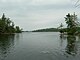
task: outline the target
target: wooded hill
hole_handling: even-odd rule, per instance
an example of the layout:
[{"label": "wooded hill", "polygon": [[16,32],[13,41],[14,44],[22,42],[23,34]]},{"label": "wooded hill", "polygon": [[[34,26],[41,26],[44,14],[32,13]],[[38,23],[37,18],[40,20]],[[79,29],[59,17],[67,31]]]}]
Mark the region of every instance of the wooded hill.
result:
[{"label": "wooded hill", "polygon": [[59,32],[60,30],[56,28],[47,28],[45,29],[40,29],[32,31],[33,32]]}]

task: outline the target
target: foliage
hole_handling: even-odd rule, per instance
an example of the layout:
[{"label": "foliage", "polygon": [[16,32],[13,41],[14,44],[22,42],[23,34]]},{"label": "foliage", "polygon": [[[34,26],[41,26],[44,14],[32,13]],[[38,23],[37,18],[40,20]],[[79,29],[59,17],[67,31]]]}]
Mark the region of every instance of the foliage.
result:
[{"label": "foliage", "polygon": [[75,15],[75,13],[72,15],[71,16],[69,12],[67,16],[66,14],[65,20],[67,25],[67,33],[70,35],[75,34],[77,30],[76,29],[77,25],[78,27],[77,20],[77,15]]},{"label": "foliage", "polygon": [[15,29],[16,33],[18,33],[22,32],[22,28],[21,30],[19,26],[15,26],[17,27]]},{"label": "foliage", "polygon": [[64,29],[62,28],[63,26],[62,22],[58,28],[59,30],[60,28],[60,33],[64,33]]},{"label": "foliage", "polygon": [[[0,18],[0,34],[2,34],[2,33],[15,33],[16,32],[16,28],[14,27],[16,25],[14,24],[15,23],[10,20],[10,18],[6,18],[4,12],[1,18]],[[19,30],[17,32],[19,32]],[[21,29],[19,28],[19,29]],[[20,31],[21,31],[21,30]]]}]

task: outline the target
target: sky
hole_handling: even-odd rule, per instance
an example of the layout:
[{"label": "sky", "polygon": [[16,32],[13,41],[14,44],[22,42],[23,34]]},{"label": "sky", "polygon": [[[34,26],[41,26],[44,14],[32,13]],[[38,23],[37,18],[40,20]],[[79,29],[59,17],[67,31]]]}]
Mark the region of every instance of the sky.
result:
[{"label": "sky", "polygon": [[49,28],[54,28],[58,27],[62,22],[65,28],[66,25],[64,17],[67,16],[65,15],[69,13],[73,14],[74,12],[78,15],[78,19],[80,15],[80,6],[78,6],[80,2],[79,1],[76,5],[77,0],[0,0],[0,15],[1,17],[4,12],[7,18],[8,16],[15,24],[16,25],[17,25],[24,29],[23,30],[27,31],[25,30],[29,31],[38,29]]}]

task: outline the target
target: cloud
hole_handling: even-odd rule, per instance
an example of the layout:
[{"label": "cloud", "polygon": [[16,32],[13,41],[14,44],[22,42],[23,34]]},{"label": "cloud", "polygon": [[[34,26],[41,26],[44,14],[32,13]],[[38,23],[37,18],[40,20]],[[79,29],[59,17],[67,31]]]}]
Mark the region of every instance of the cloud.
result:
[{"label": "cloud", "polygon": [[67,13],[71,12],[72,13],[75,11],[77,12],[79,8],[75,10],[73,5],[74,5],[73,2],[74,1],[68,0],[0,0],[0,15],[2,15],[3,11],[6,15],[6,16],[11,18],[13,22],[14,20],[15,24],[20,26],[25,30],[31,30],[40,28],[53,27],[58,27],[60,23],[64,23],[64,17]]},{"label": "cloud", "polygon": [[49,4],[47,5],[52,4],[56,4],[54,5],[59,4],[65,4],[70,3],[70,0],[32,0],[31,3],[33,5],[45,5]]}]

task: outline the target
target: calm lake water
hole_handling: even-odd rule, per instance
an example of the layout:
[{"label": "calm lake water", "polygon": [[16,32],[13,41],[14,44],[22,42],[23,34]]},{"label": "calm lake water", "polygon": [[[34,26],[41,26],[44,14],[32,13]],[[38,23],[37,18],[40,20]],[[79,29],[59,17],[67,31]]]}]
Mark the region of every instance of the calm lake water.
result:
[{"label": "calm lake water", "polygon": [[12,35],[6,35],[8,36],[4,35],[1,35],[0,38],[0,60],[80,60],[80,36],[61,36],[60,33],[56,32],[33,32],[35,33],[31,32],[23,32],[23,33]]}]

